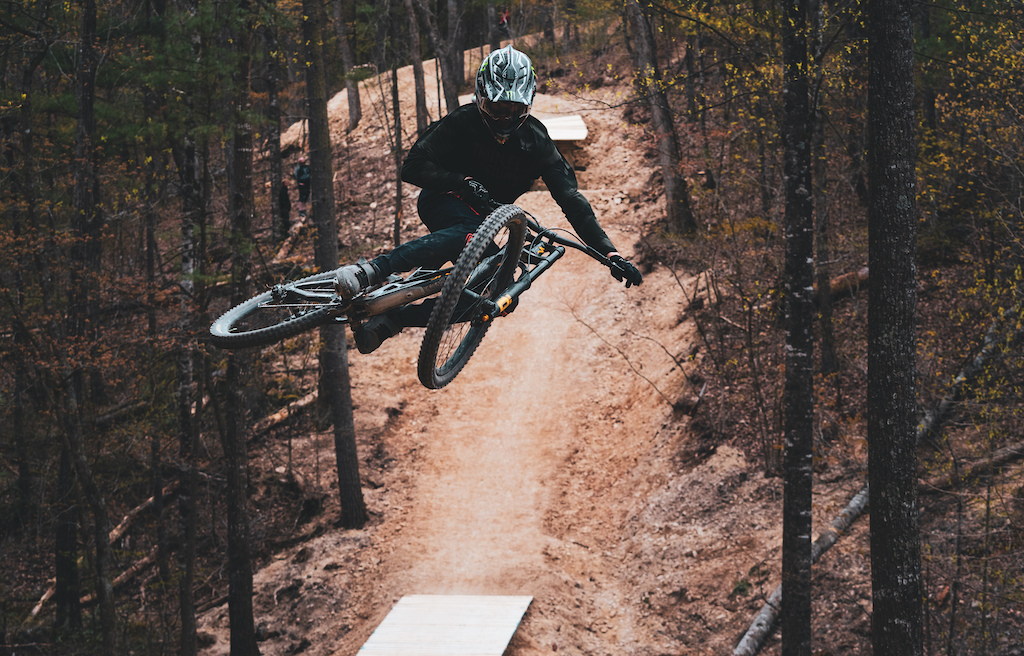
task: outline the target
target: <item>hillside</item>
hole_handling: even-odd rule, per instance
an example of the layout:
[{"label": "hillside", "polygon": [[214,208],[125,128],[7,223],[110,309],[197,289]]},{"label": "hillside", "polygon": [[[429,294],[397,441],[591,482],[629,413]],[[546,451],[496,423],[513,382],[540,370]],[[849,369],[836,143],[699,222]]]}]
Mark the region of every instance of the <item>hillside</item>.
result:
[{"label": "hillside", "polygon": [[[689,435],[687,415],[673,411],[672,403],[694,399],[699,391],[676,362],[698,367],[702,355],[687,308],[696,283],[687,273],[654,266],[641,287],[626,290],[583,254],[570,253],[526,295],[515,313],[495,325],[464,372],[450,387],[434,393],[419,386],[414,369],[422,332],[411,328],[371,355],[350,354],[363,482],[372,522],[357,532],[333,528],[336,502],[330,487],[333,454],[329,432],[267,438],[254,456],[254,477],[263,495],[273,495],[289,459],[308,489],[320,490],[327,507],[312,523],[295,527],[291,546],[275,553],[256,574],[256,610],[263,654],[354,654],[401,595],[417,593],[525,594],[535,597],[508,654],[716,654],[729,653],[779,579],[781,481],[763,477],[755,453]],[[586,142],[568,150],[584,191],[613,240],[628,255],[659,212],[642,129],[628,125],[618,105],[628,88],[604,84],[587,99],[557,93],[538,96],[537,115],[583,113],[591,133]],[[343,245],[367,240],[385,248],[394,190],[379,114],[364,96],[364,123],[350,136],[340,132],[348,109],[337,97],[331,105],[336,127],[338,196],[357,220],[340,229]],[[870,601],[862,526],[831,552],[823,576],[840,587],[841,602],[831,613],[851,654],[864,646]],[[834,471],[818,486],[817,520],[828,521],[862,483],[858,476]],[[206,613],[200,629],[216,642],[203,653],[228,654],[226,605]],[[521,198],[521,205],[549,224],[565,224],[549,196],[537,190]],[[413,206],[416,191],[406,186],[404,239],[419,233]]]}]

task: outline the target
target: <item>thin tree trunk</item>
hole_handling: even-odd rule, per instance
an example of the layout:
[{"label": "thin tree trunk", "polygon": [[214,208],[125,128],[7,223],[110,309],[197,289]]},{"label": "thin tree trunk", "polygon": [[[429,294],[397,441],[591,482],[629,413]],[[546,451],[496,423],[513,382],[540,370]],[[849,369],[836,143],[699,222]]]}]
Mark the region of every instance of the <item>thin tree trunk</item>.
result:
[{"label": "thin tree trunk", "polygon": [[75,631],[81,627],[81,617],[79,575],[77,563],[79,515],[74,493],[74,476],[69,446],[65,442],[61,449],[59,458],[56,501],[58,507],[55,536],[55,589],[54,593],[55,611],[55,628]]},{"label": "thin tree trunk", "polygon": [[[11,187],[23,205],[21,212],[12,212],[12,232],[15,239],[22,237],[25,226],[36,226],[36,191],[37,177],[35,166],[32,90],[34,72],[48,50],[48,44],[43,43],[39,54],[30,57],[22,72],[20,109],[16,128],[9,133],[5,129],[5,136],[17,137],[21,160],[11,171]],[[15,380],[12,402],[14,410],[12,425],[18,469],[19,513],[21,525],[27,528],[37,516],[40,478],[36,473],[28,436],[23,426],[26,415],[25,398],[29,383],[28,369],[21,361],[14,366]],[[17,308],[22,308],[26,300],[24,275],[32,269],[34,257],[26,253],[18,259],[23,265],[5,273],[3,280],[14,296]],[[16,350],[31,338],[25,329],[15,329],[13,336]]]},{"label": "thin tree trunk", "polygon": [[910,0],[871,1],[868,6],[869,62],[868,106],[869,260],[867,426],[869,485],[872,491],[870,522],[872,589],[872,645],[874,653],[914,656],[922,653],[922,590],[917,489],[916,418],[916,201],[913,30]]},{"label": "thin tree trunk", "polygon": [[813,325],[815,312],[813,293],[813,209],[811,189],[811,143],[806,22],[806,0],[790,0],[785,6],[784,22],[787,26],[782,35],[784,67],[783,76],[786,257],[785,262],[785,382],[783,394],[784,476],[782,580],[782,655],[787,656],[811,656],[811,528],[814,397],[813,372]]},{"label": "thin tree trunk", "polygon": [[[327,97],[320,37],[323,23],[321,0],[303,0],[303,6],[307,19],[303,25],[303,34],[307,47],[307,95],[309,111],[312,218],[316,227],[315,260],[321,271],[338,267],[337,231],[334,206],[332,155],[327,110]],[[361,528],[368,518],[360,482],[344,325],[332,324],[321,328],[322,345],[320,356],[322,374],[320,387],[327,402],[333,420],[339,495],[341,507],[341,524],[346,528]]]},{"label": "thin tree trunk", "polygon": [[425,77],[423,65],[419,22],[413,4],[413,0],[404,0],[409,22],[409,42],[414,78],[416,115],[417,119],[417,134],[422,134],[430,123],[430,117],[426,102]]},{"label": "thin tree trunk", "polygon": [[[179,656],[195,656],[198,650],[194,595],[193,591],[196,553],[198,474],[196,458],[196,431],[192,407],[194,397],[193,388],[195,351],[190,341],[184,341],[179,346],[176,361],[179,452],[182,468],[179,478],[179,528],[181,544],[177,552],[180,631]],[[195,141],[192,135],[187,135],[179,164],[179,176],[182,191],[181,262],[180,284],[182,289],[179,317],[180,335],[190,335],[193,322],[191,310],[195,292],[195,227],[202,220],[201,193]]]},{"label": "thin tree trunk", "polygon": [[646,97],[652,116],[652,124],[656,140],[666,199],[666,217],[669,230],[682,234],[693,234],[696,230],[696,222],[690,206],[688,184],[679,171],[680,153],[677,136],[668,102],[661,85],[661,75],[657,63],[654,38],[648,19],[637,0],[626,0],[626,10],[635,32],[637,68],[640,72],[636,80],[640,93]]},{"label": "thin tree trunk", "polygon": [[555,0],[549,0],[540,6],[542,34],[543,41],[550,45],[555,52],[557,52],[557,44],[555,36],[554,13],[555,15]]},{"label": "thin tree trunk", "polygon": [[489,0],[486,4],[487,36],[486,38],[492,52],[501,48],[501,36],[497,27],[497,16],[494,3]]},{"label": "thin tree trunk", "polygon": [[268,102],[267,117],[267,135],[270,181],[271,233],[276,240],[282,240],[287,237],[289,228],[289,217],[280,201],[284,177],[280,140],[281,134],[281,113],[278,81],[283,75],[278,53],[279,47],[275,25],[267,25],[262,32],[264,39],[264,56],[267,60],[265,80],[267,87]]},{"label": "thin tree trunk", "polygon": [[227,562],[229,591],[230,656],[250,656],[259,652],[256,640],[252,599],[253,593],[252,550],[247,498],[248,478],[248,463],[245,448],[246,440],[243,380],[247,367],[240,361],[244,356],[230,354],[228,360],[224,384],[226,401],[224,430],[221,435],[225,461],[224,467],[227,486],[226,498],[228,531]]},{"label": "thin tree trunk", "polygon": [[447,114],[453,111],[459,106],[458,92],[460,84],[458,80],[461,78],[452,65],[451,43],[441,37],[436,18],[424,0],[413,0],[427,31],[428,40],[437,57]]},{"label": "thin tree trunk", "polygon": [[[95,115],[94,111],[97,58],[95,47],[97,20],[97,8],[94,0],[81,0],[81,25],[78,68],[76,76],[76,94],[78,102],[75,155],[74,217],[73,226],[75,242],[72,248],[71,269],[77,272],[77,279],[70,284],[72,297],[68,309],[67,335],[70,340],[85,340],[96,330],[97,322],[91,320],[96,313],[95,307],[93,274],[98,273],[101,243],[99,238],[103,220],[100,201],[94,146]],[[84,372],[76,365],[65,364],[65,374],[61,390],[63,398],[63,421],[69,454],[79,483],[92,511],[94,524],[96,589],[99,608],[101,642],[105,653],[115,653],[115,614],[110,575],[111,557],[107,538],[110,528],[106,502],[92,475],[85,451],[79,408],[79,396]]]},{"label": "thin tree trunk", "polygon": [[[225,461],[227,521],[228,525],[227,565],[229,582],[230,656],[251,656],[260,652],[256,641],[253,607],[252,548],[247,495],[248,477],[246,409],[244,399],[249,367],[248,354],[230,353],[224,381],[225,398],[225,420],[221,438]],[[235,127],[229,163],[232,270],[232,303],[236,304],[249,296],[250,255],[254,212],[253,187],[253,141],[252,126],[248,123],[249,96],[251,7],[248,0],[238,0],[233,39],[239,55],[238,67],[233,77],[231,118]]]},{"label": "thin tree trunk", "polygon": [[81,373],[68,368],[64,383],[62,411],[66,442],[77,479],[92,512],[94,525],[96,594],[99,609],[101,641],[104,653],[111,654],[117,653],[116,644],[116,621],[111,580],[112,560],[109,537],[111,526],[106,502],[94,478],[86,456],[78,401]]},{"label": "thin tree trunk", "polygon": [[464,33],[462,17],[464,7],[463,0],[447,0],[447,42],[450,61],[449,66],[454,75],[453,81],[458,89],[465,86]]},{"label": "thin tree trunk", "polygon": [[699,34],[694,34],[687,37],[686,42],[686,51],[684,57],[686,72],[684,87],[687,104],[687,117],[693,123],[700,119],[701,112],[697,99],[697,56],[699,45]]},{"label": "thin tree trunk", "polygon": [[394,158],[396,187],[393,241],[395,247],[401,244],[401,225],[403,214],[402,194],[403,186],[401,172],[403,156],[401,114],[399,101],[397,64],[392,69],[392,95],[393,113],[395,124],[393,151]]},{"label": "thin tree trunk", "polygon": [[812,13],[814,24],[814,58],[818,90],[815,94],[813,133],[813,170],[814,208],[816,228],[815,233],[815,257],[817,288],[816,301],[819,315],[820,345],[820,372],[825,383],[832,382],[837,405],[841,400],[838,374],[839,364],[836,349],[833,320],[833,302],[831,290],[832,264],[827,170],[827,153],[825,144],[824,129],[826,112],[820,91],[825,74],[822,67],[824,55],[822,42],[824,18],[821,0],[812,0]]},{"label": "thin tree trunk", "polygon": [[349,38],[349,17],[352,11],[352,0],[334,0],[333,5],[335,30],[338,40],[338,49],[341,56],[343,68],[346,74],[346,83],[349,117],[347,131],[352,131],[356,128],[362,116],[359,88],[359,82],[352,77],[353,71],[356,65]]}]

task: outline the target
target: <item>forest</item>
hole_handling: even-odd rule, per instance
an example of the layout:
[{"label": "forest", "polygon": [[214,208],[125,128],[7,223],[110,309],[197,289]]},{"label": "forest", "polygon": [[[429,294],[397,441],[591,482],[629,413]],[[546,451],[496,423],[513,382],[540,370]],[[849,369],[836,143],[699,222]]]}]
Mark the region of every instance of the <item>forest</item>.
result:
[{"label": "forest", "polygon": [[[585,324],[636,389],[608,415],[648,402],[666,417],[634,446],[670,441],[649,480],[686,476],[733,448],[752,464],[741,476],[703,492],[713,497],[758,480],[779,545],[729,581],[718,604],[729,611],[728,624],[696,619],[695,608],[713,595],[680,585],[661,594],[629,588],[614,616],[638,637],[613,641],[569,609],[557,629],[536,609],[507,653],[634,654],[758,653],[1021,654],[1024,634],[1024,361],[1020,354],[1024,319],[1024,7],[1019,0],[700,2],[685,0],[329,0],[0,0],[0,559],[0,654],[345,653],[384,612],[354,588],[341,597],[334,647],[278,626],[271,608],[303,598],[291,581],[275,582],[270,599],[253,580],[279,560],[304,561],[315,539],[333,535],[347,545],[330,567],[354,581],[382,556],[376,536],[401,512],[381,499],[405,478],[397,434],[428,403],[402,386],[405,402],[362,400],[369,363],[351,355],[351,333],[336,325],[266,350],[222,351],[209,344],[209,325],[220,313],[271,284],[371,256],[419,233],[414,190],[400,180],[401,161],[419,133],[470,94],[482,54],[511,42],[534,59],[542,95],[589,108],[588,119],[616,134],[572,152],[582,189],[619,185],[626,190],[607,202],[610,217],[628,214],[623,232],[653,294],[615,307],[671,312],[692,343],[637,338],[640,328],[608,328],[618,339],[657,345],[678,375],[669,388],[632,362],[640,355]],[[657,562],[666,581],[700,560],[680,533],[654,557],[647,552],[670,528],[637,527],[643,512],[625,512],[601,539]],[[308,152],[314,196],[299,215],[291,167]],[[316,434],[332,457],[300,469],[298,442]],[[810,509],[822,485],[852,492],[833,512]],[[853,558],[857,569],[856,600],[834,585]],[[231,628],[215,650],[211,617],[219,611]],[[551,517],[565,544],[587,542]],[[634,149],[613,172],[610,147]],[[745,632],[760,608],[765,628],[757,638]],[[714,640],[706,651],[685,641],[690,633]],[[862,539],[829,562],[830,546]],[[594,583],[576,570],[575,590]]]}]

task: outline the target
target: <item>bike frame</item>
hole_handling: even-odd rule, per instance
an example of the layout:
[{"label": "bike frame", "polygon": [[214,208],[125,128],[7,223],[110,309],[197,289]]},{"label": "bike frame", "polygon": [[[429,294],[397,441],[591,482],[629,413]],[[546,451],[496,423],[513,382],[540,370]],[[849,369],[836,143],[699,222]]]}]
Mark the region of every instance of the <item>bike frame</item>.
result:
[{"label": "bike frame", "polygon": [[[541,226],[532,216],[527,215],[528,232],[525,245],[520,255],[519,268],[523,273],[496,301],[484,300],[468,288],[463,291],[463,296],[479,303],[484,311],[474,321],[487,322],[500,315],[564,254],[567,247],[583,252],[606,266],[610,266],[610,261],[595,250],[569,237]],[[364,296],[356,299],[348,306],[339,310],[338,322],[346,322],[351,319],[360,320],[415,302],[439,292],[452,267],[437,270],[431,269],[418,269],[405,278],[388,283]]]},{"label": "bike frame", "polygon": [[440,270],[428,269],[416,269],[406,277],[387,282],[379,288],[355,300],[346,307],[339,307],[339,313],[344,312],[344,315],[335,317],[337,322],[345,322],[351,319],[365,319],[414,302],[439,292],[452,268],[448,267]]}]

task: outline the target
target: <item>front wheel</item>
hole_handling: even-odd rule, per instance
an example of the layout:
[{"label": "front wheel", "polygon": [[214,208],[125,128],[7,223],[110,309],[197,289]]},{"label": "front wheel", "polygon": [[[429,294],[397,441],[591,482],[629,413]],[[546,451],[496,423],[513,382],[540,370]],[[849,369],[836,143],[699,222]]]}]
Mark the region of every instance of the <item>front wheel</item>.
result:
[{"label": "front wheel", "polygon": [[270,345],[332,321],[340,303],[335,293],[336,271],[327,271],[292,282],[280,284],[239,304],[226,312],[214,322],[210,329],[212,343],[219,348],[236,349]]},{"label": "front wheel", "polygon": [[469,360],[485,334],[493,317],[487,316],[489,303],[495,301],[512,284],[526,236],[526,216],[516,205],[505,205],[492,212],[476,231],[458,259],[441,292],[428,321],[418,360],[418,376],[424,387],[437,390],[452,381]]}]

